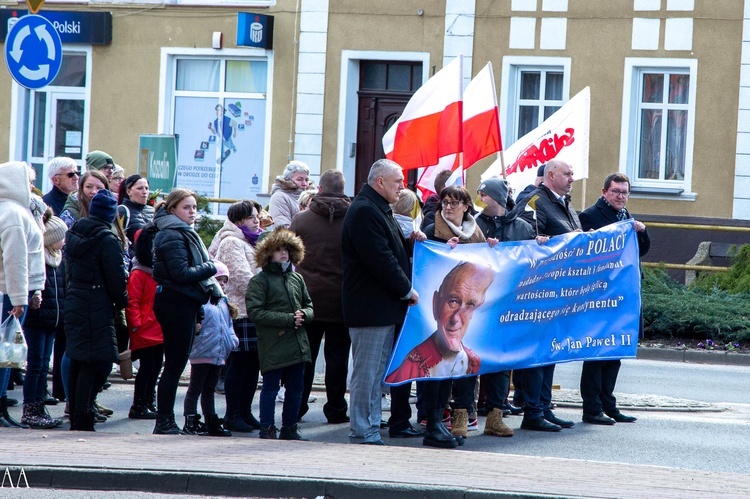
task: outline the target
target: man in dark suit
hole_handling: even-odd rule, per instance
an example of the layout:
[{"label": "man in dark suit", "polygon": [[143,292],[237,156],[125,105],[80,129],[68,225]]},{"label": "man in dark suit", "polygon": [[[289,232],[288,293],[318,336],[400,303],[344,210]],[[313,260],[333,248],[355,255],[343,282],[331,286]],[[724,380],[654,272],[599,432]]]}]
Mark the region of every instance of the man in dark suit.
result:
[{"label": "man in dark suit", "polygon": [[[583,401],[583,422],[602,425],[612,425],[618,422],[635,422],[637,418],[623,414],[617,409],[616,399],[613,393],[621,363],[621,360],[603,360],[601,361],[584,361],[580,384],[580,390]],[[630,182],[628,177],[621,173],[612,173],[606,177],[602,191],[602,197],[594,204],[580,214],[580,219],[583,230],[595,230],[616,222],[633,218],[625,207],[630,193]],[[650,239],[645,224],[634,220],[634,228],[636,232],[640,257],[644,256],[650,249]]]},{"label": "man in dark suit", "polygon": [[[392,349],[396,327],[403,322],[407,307],[418,303],[419,295],[410,282],[411,270],[409,246],[393,216],[390,204],[398,201],[404,178],[401,167],[391,160],[378,160],[371,167],[367,182],[353,201],[344,218],[342,233],[342,259],[343,271],[342,296],[344,320],[349,329],[352,346],[352,372],[350,386],[350,443],[384,445],[379,433],[382,411],[381,383]],[[419,437],[423,434],[411,427],[406,416],[398,421],[402,428],[391,426],[389,433],[391,437]],[[424,240],[424,233],[416,232],[420,238]],[[393,413],[392,407],[392,423],[396,423]]]},{"label": "man in dark suit", "polygon": [[[558,160],[551,160],[545,166],[543,183],[516,206],[515,210],[536,229],[538,235],[555,236],[571,232],[581,231],[581,224],[575,211],[570,205],[570,192],[574,180],[573,169],[568,163]],[[556,431],[574,426],[574,422],[557,418],[551,409],[551,394],[555,364],[545,366],[520,370],[523,378],[523,399],[526,404],[521,429],[539,431]],[[535,207],[536,221],[532,211],[526,211],[526,206],[533,201]]]}]

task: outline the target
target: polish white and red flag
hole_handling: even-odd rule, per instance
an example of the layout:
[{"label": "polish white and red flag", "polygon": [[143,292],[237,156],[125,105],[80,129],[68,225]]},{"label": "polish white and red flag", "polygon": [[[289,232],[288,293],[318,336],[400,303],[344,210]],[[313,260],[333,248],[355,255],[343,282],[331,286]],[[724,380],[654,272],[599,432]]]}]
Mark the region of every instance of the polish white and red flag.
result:
[{"label": "polish white and red flag", "polygon": [[383,147],[386,158],[395,161],[405,170],[427,167],[437,165],[442,157],[458,153],[462,150],[462,114],[463,96],[462,73],[462,56],[460,55],[434,75],[417,90],[407,104],[401,116],[383,137]]},{"label": "polish white and red flag", "polygon": [[434,180],[438,173],[443,170],[450,169],[454,171],[453,175],[447,180],[446,185],[464,185],[464,171],[480,160],[492,154],[502,150],[502,145],[499,121],[499,116],[492,64],[488,63],[471,81],[464,91],[463,100],[462,139],[462,154],[457,154],[442,158],[438,164],[425,169],[416,185],[421,189],[424,199],[434,192]]}]

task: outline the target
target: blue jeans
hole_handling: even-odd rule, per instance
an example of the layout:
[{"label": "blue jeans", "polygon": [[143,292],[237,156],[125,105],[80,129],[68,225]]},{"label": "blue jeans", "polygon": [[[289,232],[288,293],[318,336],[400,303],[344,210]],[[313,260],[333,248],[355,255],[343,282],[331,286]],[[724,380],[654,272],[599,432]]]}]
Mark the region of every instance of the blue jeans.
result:
[{"label": "blue jeans", "polygon": [[263,373],[263,383],[260,398],[260,423],[262,427],[269,427],[275,424],[275,408],[276,398],[279,391],[282,377],[285,381],[285,393],[282,414],[282,426],[288,427],[297,424],[304,385],[304,363],[298,363],[286,367],[269,371]]},{"label": "blue jeans", "polygon": [[49,329],[25,328],[24,333],[27,344],[28,351],[27,356],[26,374],[23,386],[23,394],[24,404],[28,404],[45,400],[47,384],[47,377],[55,336],[55,329]]}]

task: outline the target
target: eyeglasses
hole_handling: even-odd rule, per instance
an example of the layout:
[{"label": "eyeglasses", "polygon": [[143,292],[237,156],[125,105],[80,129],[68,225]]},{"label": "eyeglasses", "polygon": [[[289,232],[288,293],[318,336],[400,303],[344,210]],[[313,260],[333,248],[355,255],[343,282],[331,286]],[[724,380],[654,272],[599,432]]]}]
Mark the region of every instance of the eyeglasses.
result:
[{"label": "eyeglasses", "polygon": [[631,192],[625,191],[623,191],[615,189],[610,189],[609,192],[616,196],[621,196],[626,198],[629,197],[630,193]]},{"label": "eyeglasses", "polygon": [[124,180],[124,177],[120,176],[114,176],[110,179],[115,181],[118,180]]},{"label": "eyeglasses", "polygon": [[112,171],[115,169],[114,165],[107,165],[103,167],[99,170],[106,170],[111,172]]},{"label": "eyeglasses", "polygon": [[64,175],[69,178],[73,178],[78,176],[81,174],[77,171],[70,171],[72,172],[63,173],[59,173],[54,176],[62,176]]},{"label": "eyeglasses", "polygon": [[456,208],[463,203],[462,201],[458,201],[454,200],[452,201],[446,200],[442,200],[441,204],[445,209],[449,206],[454,209]]}]

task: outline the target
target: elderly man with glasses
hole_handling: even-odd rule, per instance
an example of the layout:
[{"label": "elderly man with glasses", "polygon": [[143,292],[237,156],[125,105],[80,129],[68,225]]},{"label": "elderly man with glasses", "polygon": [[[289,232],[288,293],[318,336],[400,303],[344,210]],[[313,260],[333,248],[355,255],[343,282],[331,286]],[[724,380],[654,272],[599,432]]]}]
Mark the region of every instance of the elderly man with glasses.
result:
[{"label": "elderly man with glasses", "polygon": [[53,211],[57,217],[62,210],[69,194],[76,191],[79,177],[78,165],[74,159],[67,157],[55,157],[47,164],[47,171],[52,184],[52,189],[43,196],[43,200]]},{"label": "elderly man with glasses", "polygon": [[[636,421],[636,417],[623,415],[616,406],[616,399],[613,393],[621,364],[621,360],[603,360],[599,361],[584,361],[581,376],[580,391],[583,402],[583,422],[600,425],[612,425],[616,423],[631,423]],[[595,230],[616,222],[633,218],[625,207],[630,193],[630,179],[622,173],[612,173],[606,177],[602,191],[602,196],[596,203],[580,213],[579,217],[583,231]],[[650,249],[650,239],[646,227],[642,222],[634,221],[634,228],[637,234],[640,257],[644,256]]]}]

